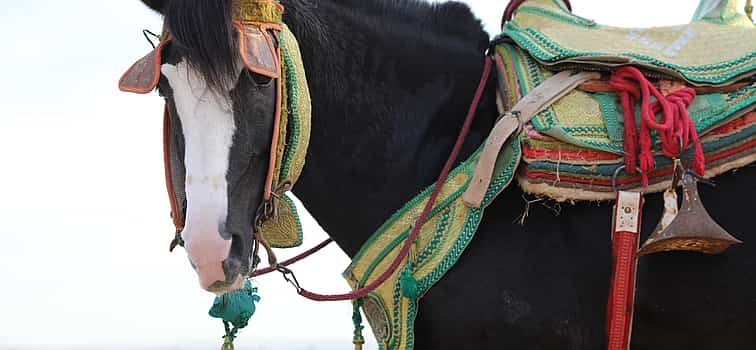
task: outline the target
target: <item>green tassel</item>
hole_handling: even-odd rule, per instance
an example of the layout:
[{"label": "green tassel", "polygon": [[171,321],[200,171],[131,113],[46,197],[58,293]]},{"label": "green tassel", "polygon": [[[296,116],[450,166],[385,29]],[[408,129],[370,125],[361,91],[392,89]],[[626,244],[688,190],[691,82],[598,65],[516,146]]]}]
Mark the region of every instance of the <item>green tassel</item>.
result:
[{"label": "green tassel", "polygon": [[412,267],[411,265],[408,265],[406,269],[402,273],[399,281],[402,293],[406,297],[414,300],[418,298],[419,294],[419,288],[417,280],[413,276],[411,271]]},{"label": "green tassel", "polygon": [[[247,326],[256,309],[255,303],[261,299],[257,294],[257,288],[253,288],[251,282],[247,279],[242,289],[216,297],[208,315],[212,317],[222,319],[225,329],[224,343],[220,350],[234,350],[233,341],[238,331]],[[229,325],[233,325],[233,328]]]},{"label": "green tassel", "polygon": [[257,288],[253,288],[250,281],[246,280],[242,289],[216,297],[213,305],[209,312],[210,316],[221,319],[232,324],[237,330],[246,327],[249,321],[255,312],[256,307],[255,303],[261,299],[257,294]]}]

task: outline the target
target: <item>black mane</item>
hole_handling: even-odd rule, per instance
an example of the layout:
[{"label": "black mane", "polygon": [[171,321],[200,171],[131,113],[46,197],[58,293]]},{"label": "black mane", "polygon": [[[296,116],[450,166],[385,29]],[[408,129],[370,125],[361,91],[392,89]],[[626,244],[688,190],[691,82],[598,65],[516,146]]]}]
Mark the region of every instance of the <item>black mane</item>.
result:
[{"label": "black mane", "polygon": [[[301,41],[316,41],[327,48],[325,52],[338,52],[353,44],[370,43],[381,45],[396,54],[414,57],[443,56],[442,61],[448,62],[455,58],[453,53],[482,53],[488,45],[488,36],[467,5],[459,2],[431,3],[421,0],[282,0],[282,4],[286,7],[285,20]],[[176,0],[163,5],[147,1],[147,5],[163,13],[169,30],[174,38],[173,48],[202,74],[210,86],[217,89],[234,76],[237,54],[237,45],[230,16],[231,0]],[[344,25],[340,26],[343,32],[333,33],[333,25],[327,17],[338,18]],[[337,75],[344,72],[339,65],[327,64],[337,71],[327,72]],[[352,43],[343,43],[343,41],[357,41]],[[330,32],[324,29],[331,28]]]},{"label": "black mane", "polygon": [[238,51],[231,19],[231,0],[174,0],[167,3],[162,10],[164,15],[167,28],[173,37],[171,49],[176,50],[179,55],[186,59],[187,63],[201,73],[210,87],[217,91],[221,91],[221,86],[226,86],[236,78],[236,67],[238,59]]}]

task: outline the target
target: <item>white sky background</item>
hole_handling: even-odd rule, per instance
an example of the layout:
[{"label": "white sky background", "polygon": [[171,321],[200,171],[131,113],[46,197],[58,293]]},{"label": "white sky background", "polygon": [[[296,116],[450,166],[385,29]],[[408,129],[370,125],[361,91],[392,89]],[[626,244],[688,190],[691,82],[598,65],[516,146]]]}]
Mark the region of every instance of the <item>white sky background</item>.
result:
[{"label": "white sky background", "polygon": [[[62,348],[123,349],[212,349],[220,346],[221,323],[206,315],[214,296],[202,291],[182,249],[170,255],[166,250],[173,233],[163,181],[161,140],[162,102],[158,95],[138,96],[118,92],[115,84],[123,71],[150,49],[139,31],[145,27],[159,33],[162,20],[136,0],[116,1],[52,0],[20,1],[4,0],[0,17],[0,165],[0,349]],[[262,300],[250,325],[237,340],[237,349],[351,349],[351,307],[349,303],[321,304],[302,300],[278,275],[258,279]],[[697,6],[697,0],[573,0],[575,13],[599,22],[621,26],[643,26],[686,23]],[[339,275],[350,261],[335,245],[295,268],[302,283],[310,289],[332,293],[346,291],[347,285]],[[506,0],[467,0],[489,31],[495,34]],[[326,237],[312,219],[305,218],[305,244],[306,248]],[[377,348],[371,334],[366,334],[368,350]]]}]

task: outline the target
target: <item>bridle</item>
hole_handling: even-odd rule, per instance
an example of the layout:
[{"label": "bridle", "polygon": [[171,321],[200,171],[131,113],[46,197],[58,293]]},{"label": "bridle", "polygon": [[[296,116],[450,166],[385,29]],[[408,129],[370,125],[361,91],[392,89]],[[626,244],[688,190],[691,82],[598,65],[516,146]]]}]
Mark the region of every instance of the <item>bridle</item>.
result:
[{"label": "bridle", "polygon": [[[278,38],[284,29],[283,20],[283,6],[273,0],[234,0],[232,8],[233,27],[237,34],[240,58],[246,69],[254,73],[276,80],[276,106],[273,118],[273,131],[262,202],[253,221],[256,228],[260,228],[264,222],[277,216],[281,194],[291,189],[297,178],[283,178],[275,172],[282,162],[282,148],[287,143],[279,139],[282,114],[286,105],[284,93],[285,77],[282,71],[282,53],[280,44],[271,37]],[[150,93],[156,88],[160,79],[160,69],[163,50],[174,40],[165,26],[159,44],[149,53],[133,65],[122,77],[119,82],[120,91],[142,94]],[[167,104],[164,111],[163,134],[163,143],[165,178],[171,210],[171,215],[176,233],[170,247],[171,251],[178,245],[183,245],[180,234],[185,224],[185,216],[180,208],[173,183],[172,167],[170,163],[171,145],[170,139],[171,125]]]}]

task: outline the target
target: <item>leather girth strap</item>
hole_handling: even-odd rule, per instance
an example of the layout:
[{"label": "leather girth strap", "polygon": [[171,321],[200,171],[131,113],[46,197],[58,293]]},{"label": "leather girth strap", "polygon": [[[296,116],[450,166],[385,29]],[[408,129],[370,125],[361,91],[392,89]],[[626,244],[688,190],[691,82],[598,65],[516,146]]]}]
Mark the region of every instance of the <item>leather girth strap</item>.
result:
[{"label": "leather girth strap", "polygon": [[607,350],[629,350],[630,341],[633,317],[637,261],[637,253],[639,246],[639,237],[643,199],[641,193],[633,192],[619,191],[616,204],[613,211],[612,235],[613,251],[611,280],[607,310]]},{"label": "leather girth strap", "polygon": [[183,245],[183,244],[180,234],[184,227],[184,217],[178,207],[178,203],[173,185],[172,167],[170,161],[171,148],[170,141],[171,125],[168,105],[166,104],[164,108],[163,131],[163,156],[164,166],[165,182],[170,204],[171,216],[175,229],[175,236],[171,243],[169,249],[171,252],[179,245]]},{"label": "leather girth strap", "polygon": [[525,96],[507,113],[497,122],[487,140],[470,184],[463,196],[463,201],[467,206],[475,208],[480,207],[490,183],[496,160],[501,149],[513,134],[519,130],[522,125],[528,122],[545,109],[586,81],[600,78],[600,73],[594,72],[579,72],[563,71],[549,78]]}]

